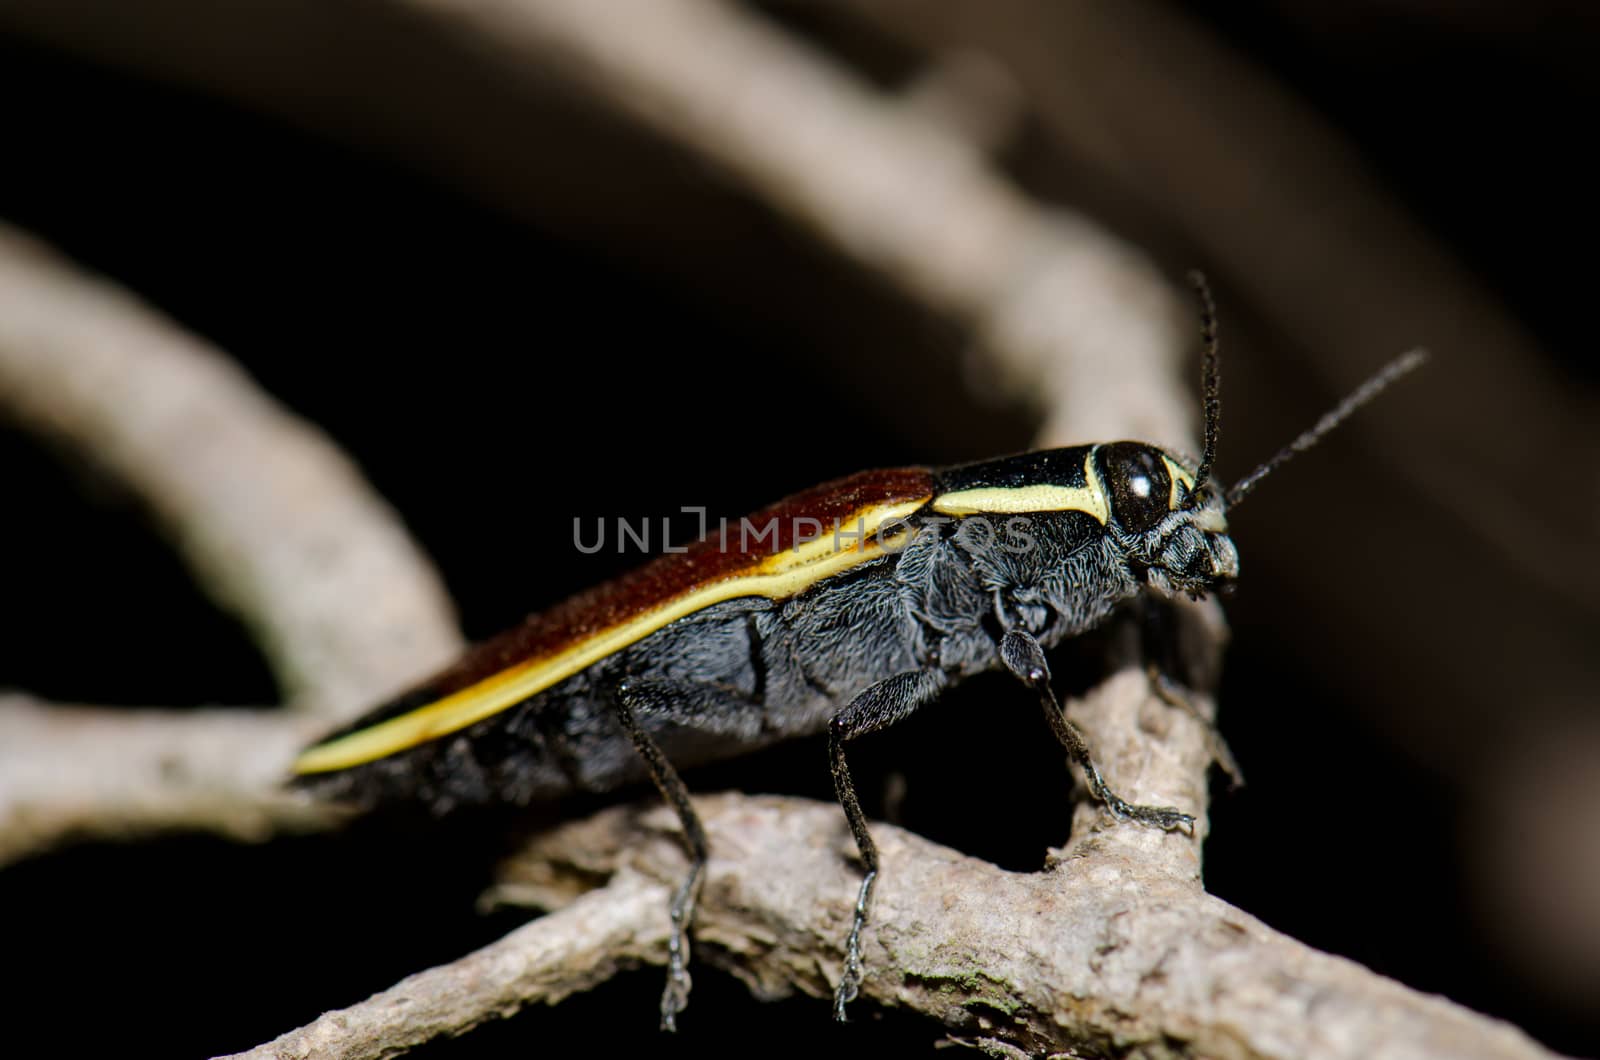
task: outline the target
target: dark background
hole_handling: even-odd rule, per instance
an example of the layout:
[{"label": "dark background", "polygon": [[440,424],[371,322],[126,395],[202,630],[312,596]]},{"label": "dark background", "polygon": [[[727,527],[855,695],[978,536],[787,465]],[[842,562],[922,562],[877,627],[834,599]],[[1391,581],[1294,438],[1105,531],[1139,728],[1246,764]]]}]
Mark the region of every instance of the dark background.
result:
[{"label": "dark background", "polygon": [[[668,515],[687,503],[735,516],[801,487],[866,466],[953,461],[1026,446],[1035,423],[1028,412],[965,396],[960,359],[970,340],[660,144],[566,98],[552,105],[552,126],[583,140],[584,158],[627,164],[638,187],[624,235],[562,221],[548,204],[514,216],[401,159],[0,26],[0,98],[8,99],[0,215],[125,286],[237,357],[266,389],[346,447],[440,565],[470,637],[479,638],[638,559],[571,551],[571,518]],[[1520,578],[1514,568],[1434,569],[1424,542],[1351,517],[1350,490],[1388,454],[1358,436],[1301,460],[1234,521],[1245,568],[1222,693],[1223,728],[1251,782],[1241,794],[1218,794],[1206,854],[1208,887],[1279,930],[1511,1022],[1564,1052],[1600,1051],[1592,987],[1572,982],[1558,953],[1530,956],[1505,941],[1520,912],[1475,878],[1479,764],[1492,764],[1498,728],[1543,722],[1516,703],[1466,737],[1473,754],[1431,753],[1452,707],[1425,672],[1325,651],[1322,624],[1367,622],[1361,611],[1321,609],[1304,567],[1360,580],[1365,556],[1411,550],[1415,579],[1371,586],[1371,607],[1429,626],[1432,580]],[[242,847],[203,837],[76,847],[0,872],[13,1005],[83,1054],[147,1043],[178,1057],[241,1050],[499,936],[517,917],[474,913],[500,840],[487,822],[366,821],[346,833]],[[1590,203],[1599,173],[1575,143],[1592,135],[1599,39],[1581,16],[1550,5],[1545,20],[1486,3],[1456,21],[1424,6],[1357,4],[1323,18],[1262,2],[1193,12],[1353,140],[1373,174],[1538,338],[1542,364],[1577,393],[1594,385]],[[160,705],[272,703],[273,681],[239,626],[208,604],[134,503],[83,463],[10,432],[0,436],[0,476],[14,516],[0,520],[8,623],[0,683],[66,701]],[[1068,779],[1027,698],[1003,681],[978,681],[862,749],[858,767],[866,793],[905,777],[904,823],[931,838],[1026,871],[1066,837]],[[587,995],[422,1051],[427,1056],[499,1055],[565,1041],[694,1053],[745,1052],[747,1023],[798,1045],[864,1050],[935,1038],[934,1028],[865,1009],[841,1032],[819,1000],[755,1006],[734,982],[702,966],[682,1035],[662,1041],[653,1030],[660,971],[643,970]],[[1237,476],[1268,452],[1246,424],[1267,419],[1281,440],[1334,395],[1248,354],[1225,385],[1224,471]],[[821,746],[810,741],[695,773],[690,785],[830,795]],[[789,24],[889,82],[914,63],[907,43],[779,4]],[[1005,161],[1026,182],[1045,191],[1070,164],[1034,122]],[[1448,538],[1453,517],[1421,496],[1405,518]],[[1381,689],[1445,718],[1385,721]],[[1369,367],[1426,336],[1396,335],[1392,348],[1353,352]],[[1594,631],[1592,608],[1559,617],[1578,642]],[[686,203],[693,221],[642,222],[663,203]],[[1571,483],[1596,503],[1595,470],[1578,460]],[[1155,250],[1174,275],[1189,261],[1175,239]],[[884,350],[916,350],[915,372],[877,362]],[[1217,282],[1226,331],[1231,297],[1225,273]],[[1367,415],[1402,416],[1399,396]],[[495,497],[493,519],[464,499]]]}]

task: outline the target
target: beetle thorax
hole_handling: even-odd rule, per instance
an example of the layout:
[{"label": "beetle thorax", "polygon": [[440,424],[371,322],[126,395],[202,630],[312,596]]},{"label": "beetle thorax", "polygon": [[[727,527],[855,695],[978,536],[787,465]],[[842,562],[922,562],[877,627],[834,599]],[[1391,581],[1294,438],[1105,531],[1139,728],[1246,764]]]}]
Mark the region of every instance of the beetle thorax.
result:
[{"label": "beetle thorax", "polygon": [[[987,606],[1002,629],[1022,628],[1045,642],[1076,635],[1103,621],[1114,608],[1147,587],[1160,594],[1204,595],[1237,577],[1239,556],[1227,534],[1223,498],[1214,490],[1196,486],[1195,472],[1180,457],[1143,442],[1118,442],[1025,454],[941,471],[931,511],[956,524],[944,533],[959,560],[973,575],[963,607]],[[941,602],[948,606],[954,600],[947,592]]]}]

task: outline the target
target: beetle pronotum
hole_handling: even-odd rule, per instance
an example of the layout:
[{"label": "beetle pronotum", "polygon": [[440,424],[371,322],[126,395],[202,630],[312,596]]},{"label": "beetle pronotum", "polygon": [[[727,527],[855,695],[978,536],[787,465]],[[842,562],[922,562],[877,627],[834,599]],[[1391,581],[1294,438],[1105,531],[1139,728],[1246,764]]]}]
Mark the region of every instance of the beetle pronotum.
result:
[{"label": "beetle pronotum", "polygon": [[[833,1008],[841,1021],[862,980],[860,941],[880,863],[845,760],[849,741],[902,719],[955,682],[981,671],[1005,668],[1036,693],[1056,738],[1085,774],[1090,792],[1118,818],[1172,830],[1193,822],[1179,809],[1131,804],[1105,783],[1081,731],[1065,716],[1051,686],[1045,649],[1103,623],[1118,607],[1144,593],[1202,595],[1232,583],[1240,567],[1225,515],[1269,471],[1316,441],[1386,386],[1423,362],[1421,350],[1397,358],[1277,455],[1224,492],[1212,480],[1219,414],[1214,310],[1202,280],[1195,279],[1203,300],[1205,436],[1199,466],[1149,443],[1124,441],[1032,452],[943,469],[907,468],[863,472],[792,496],[742,522],[538,614],[470,652],[457,663],[304,752],[294,766],[301,779],[329,794],[367,801],[419,799],[439,808],[484,800],[525,804],[576,790],[603,791],[649,777],[679,815],[692,867],[672,899],[668,981],[661,1003],[662,1026],[671,1029],[687,1001],[688,930],[707,858],[707,838],[676,768],[825,729],[832,777],[864,865]],[[743,527],[775,528],[752,538]]]}]

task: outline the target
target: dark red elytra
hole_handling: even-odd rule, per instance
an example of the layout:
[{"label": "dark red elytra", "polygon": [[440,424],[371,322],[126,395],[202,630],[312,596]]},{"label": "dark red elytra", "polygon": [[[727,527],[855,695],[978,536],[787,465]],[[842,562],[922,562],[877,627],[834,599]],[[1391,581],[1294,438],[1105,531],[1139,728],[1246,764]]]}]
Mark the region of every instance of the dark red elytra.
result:
[{"label": "dark red elytra", "polygon": [[[730,520],[681,552],[665,554],[630,572],[571,597],[473,648],[455,663],[398,698],[388,709],[362,719],[361,728],[460,691],[511,667],[551,656],[599,633],[639,617],[692,590],[746,573],[768,558],[820,533],[831,536],[836,524],[844,534],[857,532],[850,518],[864,509],[931,498],[934,488],[933,473],[924,467],[865,471],[802,491],[740,520]],[[842,537],[845,548],[855,545],[857,538]]]}]

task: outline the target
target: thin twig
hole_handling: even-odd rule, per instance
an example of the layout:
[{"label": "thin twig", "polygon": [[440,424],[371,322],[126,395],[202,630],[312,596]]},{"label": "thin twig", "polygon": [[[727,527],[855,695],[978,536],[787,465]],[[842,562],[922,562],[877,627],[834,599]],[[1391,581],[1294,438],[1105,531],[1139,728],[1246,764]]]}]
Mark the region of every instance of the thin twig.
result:
[{"label": "thin twig", "polygon": [[647,960],[664,961],[669,886],[626,872],[607,885],[457,961],[412,976],[356,1005],[326,1013],[308,1025],[236,1056],[235,1060],[375,1060],[395,1056],[436,1037],[460,1034],[490,1019],[509,1017],[527,1004],[551,1004],[599,984],[623,968]]}]

